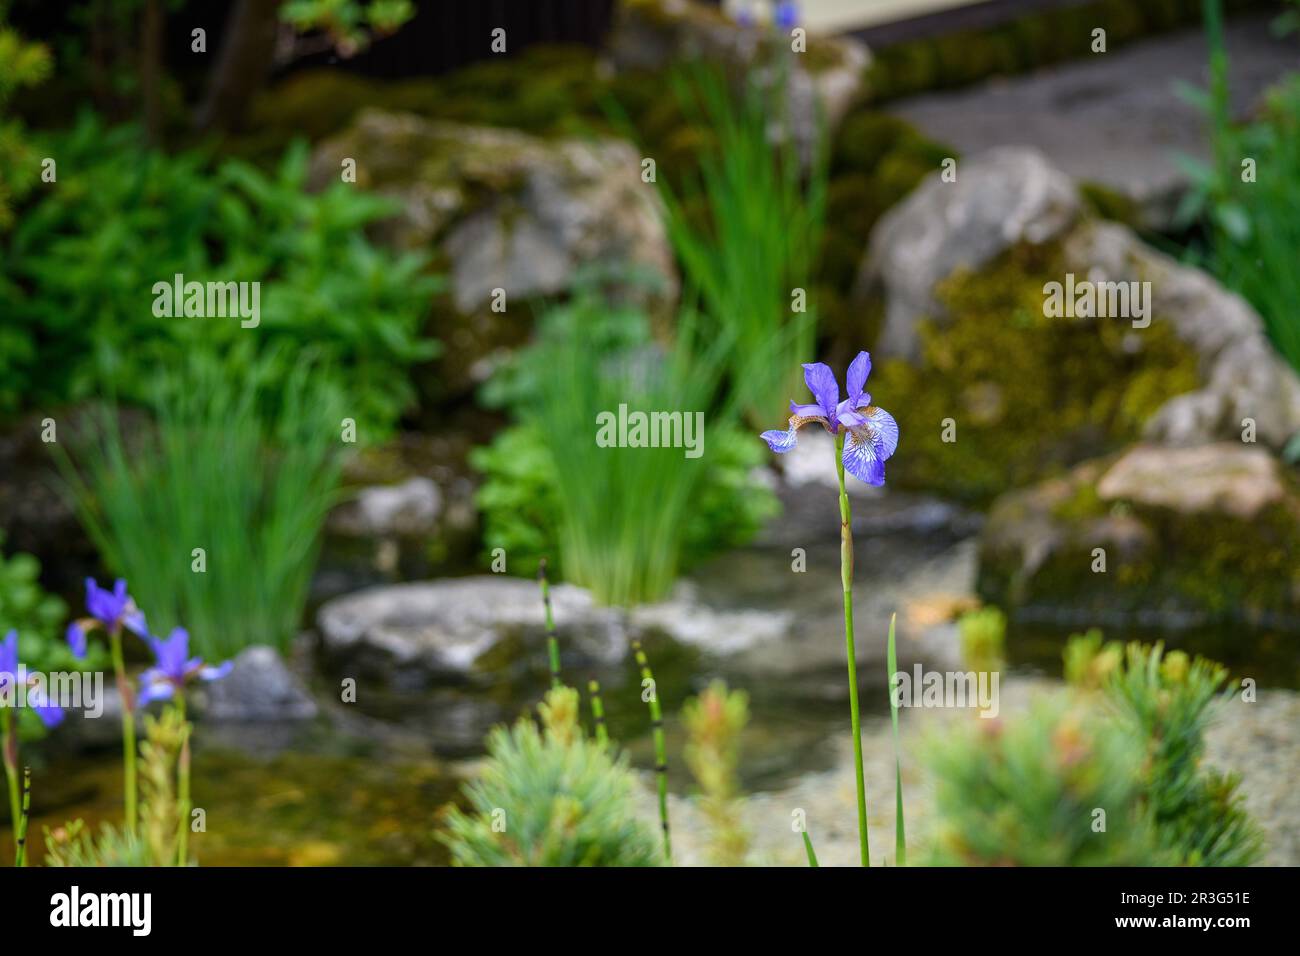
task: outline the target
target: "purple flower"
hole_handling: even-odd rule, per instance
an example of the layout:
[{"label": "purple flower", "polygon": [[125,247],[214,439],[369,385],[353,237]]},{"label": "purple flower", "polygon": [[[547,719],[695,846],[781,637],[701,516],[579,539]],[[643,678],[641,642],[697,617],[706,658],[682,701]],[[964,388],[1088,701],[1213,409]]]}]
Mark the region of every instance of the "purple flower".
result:
[{"label": "purple flower", "polygon": [[84,659],[87,652],[87,632],[80,622],[75,620],[70,622],[65,632],[66,640],[74,655],[78,659]]},{"label": "purple flower", "polygon": [[138,609],[127,591],[127,582],[123,579],[117,579],[111,592],[98,586],[93,578],[86,578],[86,605],[91,618],[101,624],[109,631],[114,631],[124,627],[142,637],[147,636],[147,627],[144,616]]},{"label": "purple flower", "polygon": [[18,635],[16,630],[11,630],[0,643],[0,690],[7,689],[10,681],[16,680],[18,673],[17,643]]},{"label": "purple flower", "polygon": [[871,404],[871,395],[863,390],[871,369],[870,354],[862,350],[847,369],[846,382],[848,397],[840,402],[838,383],[831,369],[823,363],[804,364],[805,382],[816,400],[815,404],[790,403],[791,416],[788,431],[770,430],[760,435],[775,453],[786,453],[796,445],[798,429],[812,422],[818,422],[835,436],[843,428],[846,432],[842,456],[845,470],[865,483],[878,486],[885,484],[884,462],[895,453],[900,430],[890,413]]},{"label": "purple flower", "polygon": [[[9,690],[11,682],[17,683],[20,675],[18,656],[18,634],[16,630],[11,630],[0,643],[0,690]],[[47,727],[53,728],[63,721],[64,714],[61,708],[50,703],[42,685],[29,679],[28,684],[27,703]]]},{"label": "purple flower", "polygon": [[182,691],[187,683],[196,677],[204,681],[213,681],[225,677],[234,665],[229,660],[216,667],[206,666],[200,658],[189,656],[189,636],[186,630],[178,627],[174,629],[169,637],[165,640],[150,636],[146,639],[155,657],[155,665],[141,674],[141,691],[139,702],[143,705],[155,700],[168,699]]},{"label": "purple flower", "polygon": [[782,31],[790,30],[797,25],[799,13],[798,4],[792,0],[784,0],[776,4],[774,15],[775,25]]}]

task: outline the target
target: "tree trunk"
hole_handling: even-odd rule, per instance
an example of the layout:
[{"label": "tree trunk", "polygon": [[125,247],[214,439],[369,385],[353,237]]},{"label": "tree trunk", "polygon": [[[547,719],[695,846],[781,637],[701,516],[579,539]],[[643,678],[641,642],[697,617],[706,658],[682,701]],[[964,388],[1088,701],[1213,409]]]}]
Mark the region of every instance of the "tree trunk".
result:
[{"label": "tree trunk", "polygon": [[142,107],[145,131],[150,143],[155,146],[161,145],[162,127],[161,97],[164,12],[162,6],[163,0],[146,0],[140,35],[140,67]]},{"label": "tree trunk", "polygon": [[224,131],[236,128],[242,120],[249,104],[266,80],[273,61],[279,10],[283,0],[237,0],[226,25],[221,51],[213,70],[206,100],[200,110],[197,120],[200,129]]}]

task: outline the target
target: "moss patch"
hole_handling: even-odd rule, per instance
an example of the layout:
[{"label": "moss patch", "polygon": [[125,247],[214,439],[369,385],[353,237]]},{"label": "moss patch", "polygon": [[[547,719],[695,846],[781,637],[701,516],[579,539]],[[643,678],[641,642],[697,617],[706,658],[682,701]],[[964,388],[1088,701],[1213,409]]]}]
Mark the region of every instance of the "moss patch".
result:
[{"label": "moss patch", "polygon": [[[1287,499],[1265,508],[1248,520],[1223,513],[1185,514],[1126,500],[1102,501],[1095,486],[1106,465],[1092,462],[1072,474],[1067,485],[1054,494],[1044,487],[999,503],[992,514],[981,545],[978,589],[983,599],[1011,607],[1032,607],[1039,618],[1060,610],[1067,617],[1114,620],[1118,615],[1138,624],[1236,621],[1259,625],[1294,625],[1300,621],[1300,568],[1294,558],[1300,551],[1300,487],[1286,475]],[[1035,567],[1025,567],[1025,543],[1034,539],[1054,542],[1050,556]],[[1106,550],[1106,573],[1094,573],[1092,551],[1099,546]],[[1034,522],[1045,519],[1050,531]]]},{"label": "moss patch", "polygon": [[1136,438],[1144,422],[1168,399],[1198,387],[1197,357],[1157,314],[1147,329],[1135,330],[1125,320],[1045,318],[1043,285],[1067,272],[1059,247],[1021,244],[978,272],[958,272],[939,286],[937,297],[951,318],[943,324],[925,320],[920,328],[923,358],[917,366],[900,359],[883,361],[873,376],[872,391],[899,421],[902,437],[899,453],[890,463],[890,483],[933,491],[980,506],[1007,489],[1026,485],[1090,457],[1109,452]]}]

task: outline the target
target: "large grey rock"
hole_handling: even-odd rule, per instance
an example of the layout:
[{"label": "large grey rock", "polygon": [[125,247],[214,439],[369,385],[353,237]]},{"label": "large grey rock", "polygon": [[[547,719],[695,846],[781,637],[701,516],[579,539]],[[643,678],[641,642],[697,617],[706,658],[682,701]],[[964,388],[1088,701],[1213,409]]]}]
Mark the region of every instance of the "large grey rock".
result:
[{"label": "large grey rock", "polygon": [[[1003,147],[961,161],[956,182],[944,182],[937,171],[876,225],[859,278],[857,294],[884,293],[886,313],[877,349],[882,355],[918,360],[921,354],[920,323],[927,318],[941,324],[949,320],[935,298],[935,286],[959,268],[978,269],[1017,243],[1060,243],[1066,270],[1084,281],[1149,282],[1149,316],[1169,324],[1176,336],[1197,354],[1200,386],[1152,409],[1144,425],[1147,439],[1170,444],[1190,444],[1222,439],[1239,439],[1249,429],[1272,448],[1281,449],[1300,429],[1300,380],[1269,344],[1261,319],[1245,301],[1196,268],[1178,262],[1146,245],[1126,226],[1081,217],[1082,204],[1075,184],[1035,149]],[[1065,275],[1044,275],[1043,281],[1065,282]]]},{"label": "large grey rock", "polygon": [[353,499],[331,513],[328,523],[330,531],[355,537],[394,537],[429,534],[433,532],[442,507],[442,497],[436,484],[428,477],[416,476],[392,485],[379,485],[362,488]]},{"label": "large grey rock", "polygon": [[[372,588],[326,602],[316,618],[326,653],[337,659],[352,660],[388,673],[409,668],[437,678],[468,677],[491,651],[507,651],[510,643],[540,646],[544,639],[543,608],[536,582],[501,576],[480,576]],[[626,651],[626,637],[613,610],[596,607],[587,591],[568,585],[556,585],[550,589],[555,620],[563,622],[565,648],[592,662],[617,661]],[[493,660],[504,668],[508,661]]]},{"label": "large grey rock", "polygon": [[945,182],[936,172],[879,221],[874,229],[858,281],[859,296],[882,289],[886,300],[885,322],[876,348],[885,355],[919,359],[921,347],[917,323],[940,312],[934,286],[960,268],[977,269],[1020,241],[1039,244],[1056,239],[1077,220],[1083,205],[1075,184],[1035,150],[1004,148],[960,161],[956,182]]},{"label": "large grey rock", "polygon": [[1240,439],[1248,418],[1252,422],[1260,440],[1279,450],[1300,430],[1300,380],[1268,341],[1261,319],[1248,303],[1196,268],[1182,264],[1145,244],[1130,229],[1111,222],[1086,222],[1063,241],[1067,262],[1094,281],[1141,279],[1150,282],[1152,314],[1171,323],[1176,335],[1199,355],[1202,388],[1170,399],[1145,423],[1145,434],[1150,440],[1179,444],[1198,444],[1214,438]]},{"label": "large grey rock", "polygon": [[657,194],[640,180],[640,158],[630,144],[614,139],[548,141],[513,130],[433,121],[416,116],[373,109],[362,112],[349,129],[320,145],[312,159],[313,182],[332,182],[345,156],[357,159],[357,183],[401,202],[399,217],[389,224],[387,236],[405,247],[440,246],[450,259],[455,306],[466,314],[488,307],[493,288],[504,288],[508,299],[563,292],[580,266],[598,261],[638,265],[656,275],[669,294],[676,287],[673,261],[659,212]]},{"label": "large grey rock", "polygon": [[317,705],[300,681],[288,668],[278,652],[267,646],[255,645],[244,649],[234,660],[232,670],[227,676],[204,687],[204,716],[215,721],[240,723],[255,722],[276,723],[309,720],[318,716]]}]

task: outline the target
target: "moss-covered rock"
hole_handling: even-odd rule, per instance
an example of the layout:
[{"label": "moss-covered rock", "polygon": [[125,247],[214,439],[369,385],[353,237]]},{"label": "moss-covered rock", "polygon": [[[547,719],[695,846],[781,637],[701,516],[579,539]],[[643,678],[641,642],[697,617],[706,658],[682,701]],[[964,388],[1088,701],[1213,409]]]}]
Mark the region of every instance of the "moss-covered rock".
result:
[{"label": "moss-covered rock", "polygon": [[890,464],[890,483],[932,490],[970,503],[985,504],[1006,488],[1020,486],[1136,439],[1151,411],[1170,398],[1197,388],[1197,355],[1177,339],[1168,324],[1157,320],[1139,335],[1125,323],[1092,318],[1058,319],[1044,316],[1044,278],[1063,274],[1066,268],[1060,246],[1021,243],[980,271],[962,270],[940,284],[937,296],[949,319],[945,324],[925,320],[920,326],[921,360],[879,358],[871,390],[897,417],[905,443]]},{"label": "moss-covered rock", "polygon": [[513,130],[427,120],[415,114],[366,110],[346,131],[319,144],[312,157],[312,182],[322,184],[338,177],[348,159],[355,161],[357,185],[397,200],[398,212],[381,226],[383,238],[397,247],[431,250],[451,275],[449,295],[437,304],[440,333],[446,347],[436,375],[444,393],[467,391],[487,370],[483,360],[526,339],[530,328],[529,299],[565,294],[586,270],[599,269],[627,280],[619,286],[654,308],[675,298],[677,276],[655,192],[641,182],[639,154],[626,142],[609,139],[544,139]]},{"label": "moss-covered rock", "polygon": [[1300,615],[1300,486],[1265,449],[1242,443],[1219,443],[1193,447],[1133,446],[1119,454],[1085,463],[1067,474],[1002,496],[995,504],[980,538],[980,595],[1037,622],[1071,623],[1083,620],[1126,626],[1191,626],[1229,619],[1257,625],[1295,627]]},{"label": "moss-covered rock", "polygon": [[1028,484],[1142,437],[1172,445],[1247,437],[1280,451],[1300,429],[1300,380],[1271,348],[1258,315],[1202,272],[1147,247],[1128,227],[1092,218],[1076,184],[1034,151],[1004,148],[962,159],[951,182],[936,173],[884,217],[874,231],[858,287],[863,339],[876,323],[874,309],[885,309],[880,334],[871,341],[878,369],[871,390],[898,419],[905,439],[891,466],[891,480],[982,504],[1006,488]]}]

